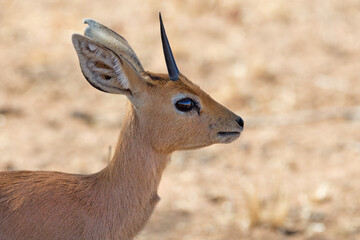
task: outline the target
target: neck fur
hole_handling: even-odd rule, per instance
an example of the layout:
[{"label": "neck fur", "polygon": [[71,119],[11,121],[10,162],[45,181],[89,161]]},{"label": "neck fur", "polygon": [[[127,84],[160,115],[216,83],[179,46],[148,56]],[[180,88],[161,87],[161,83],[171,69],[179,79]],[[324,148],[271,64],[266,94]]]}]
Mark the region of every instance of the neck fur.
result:
[{"label": "neck fur", "polygon": [[112,202],[113,208],[111,211],[115,212],[117,210],[121,216],[119,216],[120,226],[113,226],[121,231],[118,233],[122,236],[133,236],[142,228],[151,214],[156,204],[160,199],[157,194],[157,190],[161,179],[162,174],[170,158],[170,154],[159,153],[153,149],[149,140],[147,133],[141,125],[138,117],[134,108],[129,104],[127,112],[123,122],[121,131],[114,155],[108,166],[96,175],[97,186],[106,190],[104,193],[105,201]]}]

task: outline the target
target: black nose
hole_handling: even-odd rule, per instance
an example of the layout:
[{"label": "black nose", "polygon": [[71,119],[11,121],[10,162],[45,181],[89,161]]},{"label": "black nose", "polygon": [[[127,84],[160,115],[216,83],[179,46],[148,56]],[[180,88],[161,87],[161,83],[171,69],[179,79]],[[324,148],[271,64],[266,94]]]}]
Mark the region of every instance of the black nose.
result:
[{"label": "black nose", "polygon": [[238,116],[236,120],[236,121],[239,125],[240,126],[243,128],[244,128],[244,122],[242,118]]}]

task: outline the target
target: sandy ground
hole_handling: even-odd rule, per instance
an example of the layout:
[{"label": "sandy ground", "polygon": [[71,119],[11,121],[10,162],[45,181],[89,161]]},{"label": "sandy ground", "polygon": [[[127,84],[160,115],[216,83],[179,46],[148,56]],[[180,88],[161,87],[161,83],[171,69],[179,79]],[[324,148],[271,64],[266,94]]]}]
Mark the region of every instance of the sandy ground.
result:
[{"label": "sandy ground", "polygon": [[109,158],[109,145],[114,148],[123,117],[126,97],[105,94],[94,89],[83,78],[70,39],[72,33],[82,33],[85,27],[82,23],[83,18],[92,18],[112,28],[126,37],[147,71],[166,72],[159,34],[158,11],[162,11],[168,34],[180,70],[216,99],[245,119],[245,130],[240,139],[230,145],[217,145],[194,151],[176,152],[164,174],[159,191],[162,199],[146,227],[137,239],[141,240],[174,239],[227,239],[322,239],[360,239],[360,233],[360,27],[360,2],[356,0],[259,0],[139,1],[82,1],[78,0],[28,1],[0,0],[0,170],[24,169],[65,171],[76,173],[90,173],[103,169]]}]

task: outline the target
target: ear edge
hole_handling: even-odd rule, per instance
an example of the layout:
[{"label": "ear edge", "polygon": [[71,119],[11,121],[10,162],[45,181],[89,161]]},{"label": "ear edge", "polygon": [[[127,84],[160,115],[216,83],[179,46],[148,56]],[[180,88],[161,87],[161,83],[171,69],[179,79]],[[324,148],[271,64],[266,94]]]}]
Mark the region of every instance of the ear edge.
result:
[{"label": "ear edge", "polygon": [[121,64],[123,64],[124,61],[135,71],[140,78],[144,78],[142,77],[142,73],[147,72],[145,71],[139,72],[137,68],[128,60],[127,61],[126,57],[121,54],[119,54],[114,51],[113,50],[90,38],[89,37],[78,34],[74,33],[76,34],[72,34],[72,41],[76,51],[82,51],[81,47],[80,46],[80,39],[84,39],[89,42],[103,48],[107,50],[113,54],[117,57]]},{"label": "ear edge", "polygon": [[[78,34],[72,34],[72,41],[78,56],[81,70],[86,80],[95,88],[101,91],[109,93],[126,94],[132,94],[129,88],[130,86],[128,78],[124,72],[124,66],[123,59],[110,49],[107,48],[101,44],[85,36]],[[105,78],[109,76],[109,80]]]},{"label": "ear edge", "polygon": [[[106,47],[92,39],[86,36],[81,35],[76,33],[72,35],[72,42],[77,53],[79,60],[81,70],[85,78],[90,84],[90,85],[99,90],[107,93],[120,94],[124,94],[129,97],[133,95],[133,89],[130,89],[133,84],[129,80],[129,76],[133,75],[145,83],[148,83],[147,78],[141,73],[123,56]],[[103,49],[114,57],[114,61],[110,61],[117,66],[117,68],[108,65],[100,60],[98,62],[105,64],[107,66],[105,69],[112,69],[113,72],[122,88],[112,85],[105,85],[100,82],[92,80],[90,71],[86,63],[86,56],[85,52],[90,52],[90,54],[96,54],[96,48]],[[81,42],[85,42],[90,45],[94,45],[94,49],[90,49],[89,47],[85,47],[81,46]],[[125,86],[122,84],[123,80],[122,78],[126,78],[126,82]],[[118,60],[118,64],[114,63]],[[94,65],[93,68],[97,68]],[[102,71],[104,74],[104,70]]]}]

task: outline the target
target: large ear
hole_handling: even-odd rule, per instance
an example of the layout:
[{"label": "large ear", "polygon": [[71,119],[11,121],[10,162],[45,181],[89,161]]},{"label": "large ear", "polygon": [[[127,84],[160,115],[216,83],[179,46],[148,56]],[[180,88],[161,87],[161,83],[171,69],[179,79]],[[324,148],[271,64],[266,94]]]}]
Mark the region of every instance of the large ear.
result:
[{"label": "large ear", "polygon": [[83,23],[89,24],[85,31],[84,35],[90,38],[108,48],[113,50],[115,53],[120,54],[125,58],[136,68],[138,72],[145,72],[138,58],[133,50],[128,43],[123,37],[112,30],[101,24],[91,19],[85,19]]},{"label": "large ear", "polygon": [[138,86],[143,80],[141,76],[135,68],[123,57],[116,54],[111,50],[89,38],[78,34],[73,34],[72,41],[79,58],[81,69],[85,77],[90,84],[99,90],[110,93],[123,94],[131,96],[133,91],[135,91]]}]

